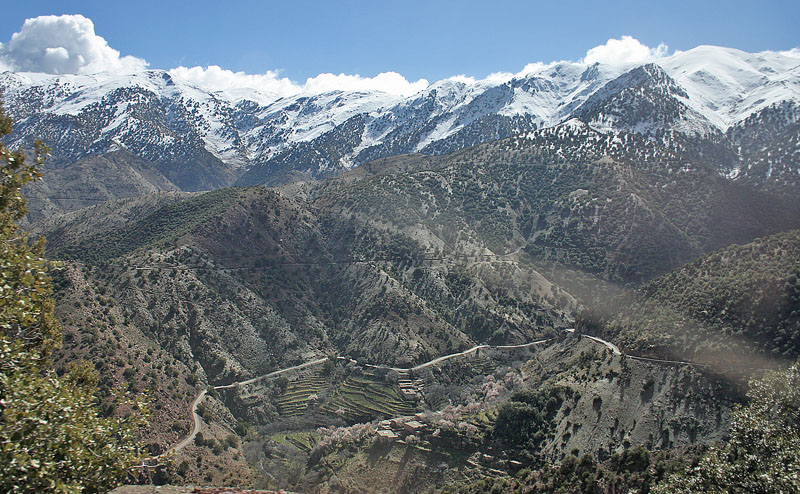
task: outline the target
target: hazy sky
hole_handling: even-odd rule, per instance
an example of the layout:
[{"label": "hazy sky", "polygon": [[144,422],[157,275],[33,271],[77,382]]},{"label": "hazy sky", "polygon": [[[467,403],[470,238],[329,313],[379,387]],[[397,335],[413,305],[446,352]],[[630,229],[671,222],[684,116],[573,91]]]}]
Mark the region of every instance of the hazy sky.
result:
[{"label": "hazy sky", "polygon": [[[517,72],[532,61],[581,60],[591,48],[628,34],[651,49],[666,44],[670,53],[704,44],[722,45],[747,51],[784,50],[800,46],[800,1],[711,1],[669,2],[625,1],[621,2],[531,1],[377,1],[334,0],[326,1],[207,1],[179,2],[142,0],[121,2],[109,1],[7,1],[0,19],[0,41],[8,52],[12,34],[20,31],[25,20],[42,15],[81,14],[93,22],[95,34],[123,55],[145,60],[151,69],[217,65],[224,69],[255,74],[273,73],[300,82],[324,72],[370,76],[389,71],[401,73],[408,81],[435,80],[461,74],[482,78],[493,72]],[[51,50],[47,54],[50,63],[68,54]],[[17,57],[17,67],[23,63],[24,54]],[[57,34],[44,34],[44,40]]]}]

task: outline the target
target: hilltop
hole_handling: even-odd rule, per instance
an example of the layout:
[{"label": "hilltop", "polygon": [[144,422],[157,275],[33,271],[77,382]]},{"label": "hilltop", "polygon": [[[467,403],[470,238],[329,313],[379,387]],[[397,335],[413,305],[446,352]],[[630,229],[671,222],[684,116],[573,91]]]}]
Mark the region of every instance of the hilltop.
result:
[{"label": "hilltop", "polygon": [[646,284],[634,292],[583,314],[578,325],[619,342],[624,347],[641,354],[684,359],[730,366],[769,366],[771,361],[792,361],[800,355],[797,309],[800,305],[798,278],[800,274],[800,231],[791,231],[759,239],[744,245],[735,245],[713,252]]}]

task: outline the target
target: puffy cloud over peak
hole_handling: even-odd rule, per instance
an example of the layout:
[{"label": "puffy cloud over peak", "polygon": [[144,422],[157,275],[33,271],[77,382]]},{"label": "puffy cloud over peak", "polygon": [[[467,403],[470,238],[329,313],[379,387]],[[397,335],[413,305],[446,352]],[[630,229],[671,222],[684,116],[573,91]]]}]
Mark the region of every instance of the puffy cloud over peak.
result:
[{"label": "puffy cloud over peak", "polygon": [[42,16],[26,20],[19,32],[13,34],[9,42],[0,45],[0,69],[46,73],[53,74],[87,74],[107,71],[117,73],[132,72],[145,69],[148,63],[142,59],[130,56],[121,57],[119,51],[110,47],[104,38],[96,34],[91,20],[81,15],[64,15],[60,16]]},{"label": "puffy cloud over peak", "polygon": [[463,74],[453,75],[443,80],[468,86],[487,85],[493,85],[502,84],[509,81],[515,77],[515,74],[508,72],[494,72],[481,79]]},{"label": "puffy cloud over peak", "polygon": [[199,87],[215,91],[228,91],[238,89],[255,89],[261,92],[274,97],[283,97],[299,93],[299,87],[287,78],[280,78],[277,72],[267,71],[263,74],[247,74],[243,72],[236,72],[213,65],[206,67],[197,66],[189,68],[181,66],[168,71],[172,76],[186,81]]},{"label": "puffy cloud over peak", "polygon": [[800,47],[796,47],[789,50],[781,51],[777,53],[781,54],[781,55],[793,58],[800,58]]},{"label": "puffy cloud over peak", "polygon": [[232,71],[215,66],[202,67],[196,66],[191,68],[181,67],[169,70],[170,74],[205,89],[228,91],[243,88],[254,89],[267,95],[281,97],[302,93],[318,94],[333,91],[380,91],[401,96],[407,96],[420,91],[428,86],[428,81],[424,79],[412,82],[397,72],[384,72],[372,77],[366,77],[355,75],[323,73],[306,80],[304,84],[298,84],[287,78],[280,78],[277,72],[271,71],[256,75]]},{"label": "puffy cloud over peak", "polygon": [[462,74],[454,75],[446,79],[449,81],[452,81],[458,83],[467,85],[471,85],[476,83],[476,78]]},{"label": "puffy cloud over peak", "polygon": [[[96,34],[93,21],[81,15],[62,15],[58,16],[42,16],[26,20],[20,30],[5,44],[0,43],[0,70],[36,72],[52,74],[91,74],[105,72],[113,74],[138,72],[148,67],[146,60],[131,56],[121,56],[120,52],[110,47],[104,38]],[[429,83],[426,79],[411,81],[395,71],[382,72],[372,77],[339,73],[323,73],[299,82],[280,76],[278,71],[268,70],[261,74],[250,74],[228,70],[215,65],[210,66],[178,67],[169,70],[170,74],[204,89],[235,92],[240,89],[256,90],[269,100],[301,93],[317,94],[332,91],[379,91],[399,96],[410,96],[428,87]],[[605,44],[590,49],[579,63],[627,64],[648,61],[667,55],[667,46],[662,44],[652,49],[631,36],[623,36],[619,39],[609,39]],[[538,72],[557,62],[527,64],[519,73],[497,72],[480,79],[463,75],[452,76],[449,80],[469,85],[482,84],[496,84]],[[800,57],[800,52],[797,48],[782,53],[788,56]]]},{"label": "puffy cloud over peak", "polygon": [[382,72],[373,77],[364,77],[357,75],[323,73],[311,78],[308,78],[303,86],[304,91],[312,93],[320,93],[337,90],[360,91],[379,91],[402,96],[408,96],[416,93],[430,85],[426,79],[420,79],[414,82],[409,81],[403,76],[396,72]]},{"label": "puffy cloud over peak", "polygon": [[596,62],[615,65],[621,64],[643,62],[662,57],[667,55],[668,49],[667,45],[661,43],[655,48],[650,48],[631,36],[622,36],[622,39],[609,39],[606,44],[597,46],[588,50],[583,60],[585,64],[592,64]]},{"label": "puffy cloud over peak", "polygon": [[[136,72],[146,69],[148,65],[145,60],[131,56],[121,56],[120,52],[110,47],[104,38],[96,34],[93,21],[81,15],[62,15],[58,16],[42,16],[26,20],[19,32],[13,34],[7,44],[0,43],[0,72],[5,70],[54,74],[89,74],[105,72],[115,74]],[[398,72],[384,72],[370,78],[357,75],[323,73],[310,78],[301,84],[279,76],[278,72],[269,70],[262,74],[249,74],[227,70],[215,65],[204,67],[178,67],[168,71],[173,75],[201,87],[213,90],[233,90],[241,88],[254,89],[272,97],[281,97],[303,92],[316,93],[339,90],[348,91],[379,91],[404,96],[416,93],[428,86],[428,80],[409,81]]]},{"label": "puffy cloud over peak", "polygon": [[525,65],[522,70],[518,73],[522,75],[531,73],[536,72],[542,69],[547,66],[542,62],[532,62],[534,63],[529,63]]},{"label": "puffy cloud over peak", "polygon": [[[481,81],[493,83],[501,83],[514,78],[520,78],[532,75],[561,64],[581,64],[590,65],[596,63],[615,65],[647,62],[659,58],[667,56],[668,52],[668,46],[662,43],[654,48],[648,47],[635,38],[628,36],[623,36],[619,39],[609,39],[605,44],[589,49],[583,59],[576,62],[566,60],[546,62],[539,61],[526,64],[518,73],[497,72],[489,75]],[[462,75],[449,78],[466,83],[482,82]]]}]

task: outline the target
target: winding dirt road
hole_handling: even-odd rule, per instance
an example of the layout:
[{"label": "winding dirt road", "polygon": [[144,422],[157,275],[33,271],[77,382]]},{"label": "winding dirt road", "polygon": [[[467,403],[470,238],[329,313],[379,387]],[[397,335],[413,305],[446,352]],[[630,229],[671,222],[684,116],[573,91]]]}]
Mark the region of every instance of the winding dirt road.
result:
[{"label": "winding dirt road", "polygon": [[[441,362],[455,357],[467,355],[468,354],[485,348],[500,349],[510,349],[523,348],[547,342],[550,339],[545,339],[518,345],[477,345],[465,351],[447,355],[436,358],[428,362],[414,366],[408,369],[400,369],[403,370],[409,370],[413,371],[422,369]],[[397,371],[397,368],[389,368]]]},{"label": "winding dirt road", "polygon": [[[387,369],[402,372],[419,370],[452,358],[466,355],[483,348],[504,349],[512,349],[528,347],[549,341],[549,338],[528,343],[517,345],[477,345],[467,350],[439,357],[427,362],[408,368],[400,368],[369,364],[362,364],[367,367]],[[168,454],[174,454],[193,442],[202,427],[202,419],[197,412],[197,407],[207,393],[207,389],[203,389],[192,403],[191,408],[193,419],[193,427],[191,433],[185,438],[168,450]],[[213,386],[213,389],[229,389],[237,386],[246,385],[284,373],[324,363],[329,357],[325,357],[275,371],[243,381],[224,385]],[[348,358],[339,356],[334,358],[349,360]]]},{"label": "winding dirt road", "polygon": [[[482,349],[515,349],[528,347],[548,342],[551,339],[543,339],[523,344],[515,345],[490,345],[484,344],[475,346],[466,350],[438,357],[424,363],[407,368],[390,367],[385,365],[361,364],[367,367],[381,369],[386,369],[398,372],[404,372],[420,370],[455,357],[464,356]],[[191,410],[193,417],[193,428],[190,434],[169,450],[168,453],[176,453],[194,441],[202,426],[202,419],[197,412],[197,407],[207,393],[207,389],[203,389],[192,403]],[[329,357],[325,357],[275,371],[243,381],[224,385],[213,386],[213,389],[227,389],[242,385],[246,385],[284,373],[324,363]],[[588,338],[607,347],[616,355],[623,354],[615,344],[597,337],[581,334],[581,336]],[[626,355],[631,358],[647,361],[691,365],[704,365],[691,362],[663,360]],[[346,357],[339,356],[335,359],[354,361]],[[567,329],[566,332],[575,333],[575,329]]]},{"label": "winding dirt road", "polygon": [[515,345],[486,345],[488,344],[477,345],[464,351],[446,355],[435,358],[427,362],[406,368],[392,367],[384,365],[366,364],[362,364],[363,366],[378,369],[385,369],[400,372],[416,371],[455,357],[463,356],[477,351],[481,349],[511,349],[528,347],[550,341],[549,338],[523,344]]},{"label": "winding dirt road", "polygon": [[[675,360],[670,360],[638,356],[627,354],[625,354],[628,358],[641,361],[659,363],[684,365],[704,367],[708,367],[708,364],[687,361]],[[587,338],[588,338],[604,345],[611,350],[616,355],[621,355],[623,354],[616,345],[598,337],[586,335],[580,335]]]},{"label": "winding dirt road", "polygon": [[608,348],[616,355],[622,355],[622,353],[616,345],[600,338],[592,336],[586,335],[581,335],[595,341],[604,345]]},{"label": "winding dirt road", "polygon": [[242,385],[247,385],[263,379],[272,377],[291,371],[301,369],[322,363],[329,359],[326,357],[293,366],[275,371],[240,382],[236,382],[226,385],[214,386],[214,389],[227,389]]},{"label": "winding dirt road", "polygon": [[[207,389],[203,389],[198,395],[192,403],[191,410],[193,417],[193,427],[191,433],[168,451],[168,453],[176,453],[194,441],[202,426],[202,419],[197,412],[197,407],[207,393]],[[288,372],[301,369],[326,362],[326,357],[275,371],[270,373],[255,377],[245,381],[230,383],[232,384],[214,386],[213,389],[228,389],[237,386],[250,384],[259,380],[279,375]]]},{"label": "winding dirt road", "polygon": [[207,393],[206,388],[200,392],[193,402],[191,407],[191,411],[193,416],[193,428],[191,433],[185,438],[168,451],[168,453],[175,453],[194,441],[196,436],[202,425],[202,420],[197,411],[199,403]]}]

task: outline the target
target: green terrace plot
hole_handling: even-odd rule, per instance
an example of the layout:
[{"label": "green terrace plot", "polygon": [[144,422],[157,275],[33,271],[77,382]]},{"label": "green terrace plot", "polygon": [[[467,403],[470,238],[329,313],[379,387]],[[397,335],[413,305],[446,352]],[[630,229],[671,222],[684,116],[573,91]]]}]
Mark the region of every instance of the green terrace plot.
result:
[{"label": "green terrace plot", "polygon": [[331,414],[340,415],[348,421],[364,421],[378,418],[399,416],[412,414],[419,411],[414,404],[403,399],[396,387],[391,385],[364,377],[347,377],[345,381],[333,389],[329,398],[322,407],[322,411]]},{"label": "green terrace plot", "polygon": [[312,432],[292,432],[290,433],[277,433],[269,436],[271,440],[278,444],[287,444],[292,446],[297,449],[309,453],[317,443],[317,435]]},{"label": "green terrace plot", "polygon": [[276,403],[279,412],[282,417],[292,417],[302,415],[308,410],[309,406],[315,402],[314,396],[318,396],[328,388],[330,384],[327,378],[312,375],[297,379],[288,383],[285,391],[277,398]]},{"label": "green terrace plot", "polygon": [[316,373],[288,382],[285,391],[274,400],[281,418],[306,417],[315,423],[324,424],[330,422],[323,417],[337,416],[348,422],[367,421],[382,418],[413,414],[418,411],[417,407],[412,403],[403,399],[397,387],[370,376],[350,376],[338,383],[332,383],[329,378]]},{"label": "green terrace plot", "polygon": [[491,359],[480,358],[469,361],[467,364],[469,371],[474,375],[487,375],[493,373],[497,366],[497,364]]}]

